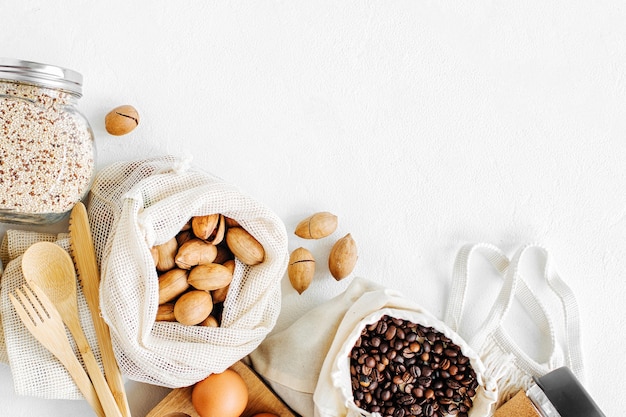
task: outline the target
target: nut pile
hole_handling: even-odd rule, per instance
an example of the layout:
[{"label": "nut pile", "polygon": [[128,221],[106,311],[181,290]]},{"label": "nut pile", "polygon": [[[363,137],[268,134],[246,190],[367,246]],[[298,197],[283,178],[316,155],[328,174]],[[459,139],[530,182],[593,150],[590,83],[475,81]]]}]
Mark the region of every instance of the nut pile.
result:
[{"label": "nut pile", "polygon": [[[356,244],[350,233],[336,241],[329,254],[328,263],[330,273],[338,282],[346,277],[353,271],[358,257]],[[292,251],[289,261],[288,270],[288,276],[293,287],[300,294],[308,288],[313,278],[315,271],[315,260],[311,252],[303,246]],[[327,212],[318,212],[302,220],[297,226],[294,233],[304,239],[321,239],[331,235],[336,229],[338,225],[337,215]]]},{"label": "nut pile", "polygon": [[366,411],[379,413],[383,416],[396,417],[414,416],[441,417],[451,415],[466,417],[472,405],[478,384],[475,372],[472,368],[468,357],[462,354],[460,347],[437,330],[404,320],[384,315],[379,321],[364,328],[360,337],[351,352],[350,359],[351,382],[355,404]]},{"label": "nut pile", "polygon": [[235,257],[247,265],[256,265],[263,262],[265,255],[263,246],[248,232],[234,220],[218,213],[209,215],[193,217],[176,236],[163,244],[152,247],[151,251],[159,277],[159,304],[156,321],[175,321],[187,325],[220,326],[221,314],[235,269]]}]

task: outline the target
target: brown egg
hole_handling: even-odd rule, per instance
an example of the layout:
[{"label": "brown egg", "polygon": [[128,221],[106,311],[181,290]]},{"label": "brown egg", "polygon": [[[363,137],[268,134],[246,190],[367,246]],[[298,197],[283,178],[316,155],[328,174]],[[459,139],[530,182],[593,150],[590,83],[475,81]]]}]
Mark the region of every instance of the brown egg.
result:
[{"label": "brown egg", "polygon": [[212,374],[203,380],[195,384],[192,390],[192,403],[197,413],[202,417],[238,417],[242,414],[246,407],[248,402],[248,389],[246,384],[242,377],[236,372],[230,369],[228,369],[221,373]]},{"label": "brown egg", "polygon": [[259,413],[252,416],[253,417],[280,417],[274,414],[268,413],[263,412],[265,413]]}]

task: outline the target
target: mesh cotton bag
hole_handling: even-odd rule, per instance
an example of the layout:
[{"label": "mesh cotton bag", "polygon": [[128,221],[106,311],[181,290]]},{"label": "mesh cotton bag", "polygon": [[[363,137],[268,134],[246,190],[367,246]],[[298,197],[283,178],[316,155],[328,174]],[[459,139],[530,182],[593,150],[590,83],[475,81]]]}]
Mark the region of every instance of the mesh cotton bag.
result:
[{"label": "mesh cotton bag", "polygon": [[488,415],[492,411],[497,395],[497,387],[485,374],[485,369],[479,357],[463,339],[430,313],[395,290],[387,289],[373,282],[356,277],[343,293],[307,313],[286,329],[269,336],[259,348],[250,355],[253,366],[282,398],[298,413],[306,417],[381,416],[376,413],[368,413],[356,406],[352,392],[349,355],[365,326],[376,322],[385,315],[434,328],[460,347],[463,354],[468,357],[479,383],[469,415],[475,417]]},{"label": "mesh cotton bag", "polygon": [[[445,316],[446,323],[453,329],[461,334],[478,353],[486,366],[488,375],[498,384],[499,395],[496,405],[500,406],[511,398],[521,389],[527,390],[534,382],[533,378],[542,376],[561,366],[567,366],[580,381],[584,381],[584,372],[581,349],[578,308],[573,292],[559,276],[545,248],[535,243],[521,246],[510,260],[499,248],[487,243],[467,244],[459,250],[454,267],[453,284]],[[485,303],[486,299],[470,300],[467,296],[470,260],[479,255],[484,256],[503,279],[501,289],[488,314],[475,333],[468,332],[464,326],[464,307],[471,301]],[[511,324],[505,320],[511,314],[511,305],[516,298],[542,336],[538,343],[547,345],[547,356],[542,361],[531,356],[511,334]],[[545,304],[540,289],[531,290],[522,274],[522,265],[542,262],[543,274],[542,279],[551,299],[559,301],[554,305]],[[561,325],[555,325],[555,317],[562,317]]]},{"label": "mesh cotton bag", "polygon": [[[221,372],[247,355],[259,345],[275,324],[280,308],[280,283],[288,262],[287,239],[284,225],[274,213],[233,186],[205,172],[191,167],[189,161],[166,156],[152,159],[112,164],[97,175],[91,190],[88,211],[102,274],[100,291],[102,314],[110,327],[115,353],[122,370],[131,379],[172,388],[188,386],[213,373]],[[221,213],[236,220],[262,244],[265,250],[265,260],[259,265],[247,266],[238,261],[225,303],[221,326],[217,328],[183,325],[173,322],[155,322],[158,300],[158,279],[149,248],[165,242],[177,234],[191,216]]]}]

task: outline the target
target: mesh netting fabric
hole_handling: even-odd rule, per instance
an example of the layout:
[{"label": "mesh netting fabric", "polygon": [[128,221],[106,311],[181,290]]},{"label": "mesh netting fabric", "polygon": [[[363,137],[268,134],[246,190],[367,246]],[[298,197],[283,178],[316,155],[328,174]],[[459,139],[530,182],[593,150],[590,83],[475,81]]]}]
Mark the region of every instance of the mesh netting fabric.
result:
[{"label": "mesh netting fabric", "polygon": [[[88,211],[95,246],[102,273],[100,293],[102,314],[110,327],[115,353],[122,370],[130,379],[173,388],[191,385],[212,373],[221,372],[253,351],[264,339],[274,326],[280,310],[280,282],[286,269],[288,259],[286,230],[283,223],[270,209],[240,192],[237,188],[210,174],[191,166],[189,161],[166,156],[139,161],[116,163],[106,168],[97,175],[90,193]],[[217,328],[182,325],[174,322],[155,322],[158,299],[158,277],[149,248],[172,239],[192,216],[220,213],[235,220],[261,243],[265,250],[265,260],[259,265],[247,266],[237,260],[234,277],[225,302],[221,326]]]}]

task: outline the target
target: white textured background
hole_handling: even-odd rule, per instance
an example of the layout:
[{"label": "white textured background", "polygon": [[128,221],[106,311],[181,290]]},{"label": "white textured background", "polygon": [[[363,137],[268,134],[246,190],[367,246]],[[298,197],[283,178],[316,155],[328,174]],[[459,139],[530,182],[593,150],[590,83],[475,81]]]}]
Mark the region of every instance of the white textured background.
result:
[{"label": "white textured background", "polygon": [[[84,95],[79,104],[96,132],[99,168],[115,161],[168,153],[194,156],[195,163],[233,183],[277,212],[291,232],[299,220],[316,211],[330,210],[341,218],[335,239],[351,231],[361,251],[355,273],[401,290],[440,317],[443,313],[454,257],[462,243],[484,241],[498,245],[510,255],[520,244],[535,241],[545,245],[579,300],[588,389],[608,416],[622,416],[626,403],[623,389],[625,332],[626,254],[626,8],[622,1],[400,1],[292,1],[230,2],[114,1],[103,2],[22,0],[0,2],[0,56],[61,65],[84,74]],[[324,263],[333,238],[309,243],[291,235],[290,249],[305,245],[318,256],[318,272],[310,289],[300,297],[284,284],[284,306],[279,328],[344,288],[349,280],[335,283]],[[4,364],[0,368],[0,414],[8,416],[76,416],[88,410],[85,403],[18,398],[13,392],[10,370]],[[103,130],[104,114],[119,104],[133,104],[141,113],[140,127],[126,137],[112,137]],[[129,382],[129,395],[135,415],[144,415],[166,391]],[[47,229],[64,230],[63,224]]]}]

